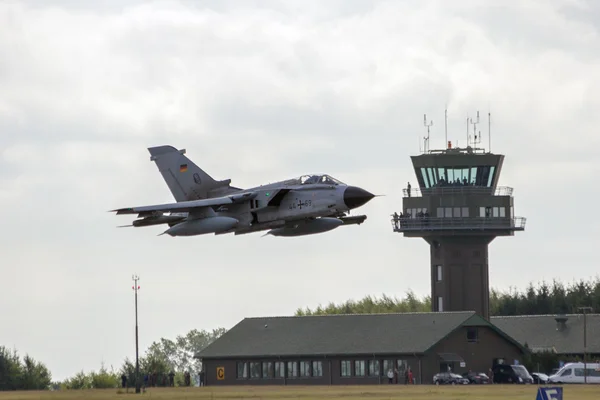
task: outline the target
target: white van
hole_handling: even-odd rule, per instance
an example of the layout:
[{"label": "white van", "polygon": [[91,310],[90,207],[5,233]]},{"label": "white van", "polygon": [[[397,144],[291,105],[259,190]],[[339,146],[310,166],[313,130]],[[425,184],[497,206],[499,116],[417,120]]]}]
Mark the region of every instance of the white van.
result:
[{"label": "white van", "polygon": [[[554,374],[549,377],[548,383],[584,383],[584,363],[581,362],[577,363],[568,363],[566,364]],[[600,363],[586,363],[587,377],[587,383],[593,383],[600,384]]]}]

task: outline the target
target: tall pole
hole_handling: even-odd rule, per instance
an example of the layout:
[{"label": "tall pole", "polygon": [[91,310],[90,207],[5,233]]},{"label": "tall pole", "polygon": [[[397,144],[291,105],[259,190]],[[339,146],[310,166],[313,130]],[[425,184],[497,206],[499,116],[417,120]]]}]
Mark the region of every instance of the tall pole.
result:
[{"label": "tall pole", "polygon": [[587,383],[587,316],[586,312],[588,311],[592,311],[592,307],[578,307],[578,309],[583,311],[584,317],[583,339],[584,343],[584,383],[588,384]]},{"label": "tall pole", "polygon": [[132,278],[134,281],[134,287],[133,287],[135,295],[135,328],[136,350],[136,377],[135,381],[136,385],[135,393],[140,393],[140,384],[139,363],[139,357],[138,334],[138,316],[137,307],[138,309],[137,302],[137,293],[139,289],[138,282],[139,278],[137,275],[133,275]]},{"label": "tall pole", "polygon": [[448,147],[447,130],[447,108],[446,106],[445,113],[445,145],[447,149]]}]

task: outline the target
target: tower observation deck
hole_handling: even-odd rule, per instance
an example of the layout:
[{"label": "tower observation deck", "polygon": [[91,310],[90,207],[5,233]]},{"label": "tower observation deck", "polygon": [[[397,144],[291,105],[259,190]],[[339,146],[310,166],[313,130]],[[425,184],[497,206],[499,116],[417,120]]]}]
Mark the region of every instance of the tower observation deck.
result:
[{"label": "tower observation deck", "polygon": [[394,232],[401,232],[406,237],[421,237],[430,245],[430,266],[432,311],[474,311],[489,321],[489,285],[488,246],[496,236],[513,236],[515,231],[524,231],[526,218],[514,216],[513,188],[497,186],[505,155],[495,154],[476,148],[452,148],[450,141],[446,150],[432,150],[411,158],[419,188],[408,188],[403,190],[402,212],[393,214],[392,224]]}]

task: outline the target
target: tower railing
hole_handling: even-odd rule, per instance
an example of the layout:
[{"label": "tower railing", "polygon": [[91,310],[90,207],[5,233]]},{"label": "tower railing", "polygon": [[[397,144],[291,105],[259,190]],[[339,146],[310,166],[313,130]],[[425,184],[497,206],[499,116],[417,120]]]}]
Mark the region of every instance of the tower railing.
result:
[{"label": "tower railing", "polygon": [[513,187],[494,187],[466,185],[458,185],[456,186],[439,186],[423,189],[417,188],[413,188],[409,191],[407,188],[403,189],[403,195],[405,198],[410,197],[419,197],[435,195],[458,195],[462,194],[467,195],[482,195],[505,196],[512,196],[513,192]]},{"label": "tower railing", "polygon": [[526,217],[457,217],[451,218],[429,217],[418,217],[416,218],[406,217],[392,219],[392,227],[395,232],[418,231],[432,231],[455,230],[510,230],[517,231],[524,230],[526,222]]}]

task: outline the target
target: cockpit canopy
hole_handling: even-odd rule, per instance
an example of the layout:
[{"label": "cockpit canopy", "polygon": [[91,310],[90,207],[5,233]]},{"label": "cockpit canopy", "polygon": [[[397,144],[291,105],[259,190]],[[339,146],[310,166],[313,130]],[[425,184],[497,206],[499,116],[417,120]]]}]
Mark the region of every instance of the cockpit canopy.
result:
[{"label": "cockpit canopy", "polygon": [[293,185],[308,185],[315,184],[340,185],[345,185],[344,183],[326,174],[316,174],[312,175],[304,175],[298,178],[293,179],[286,183]]}]

